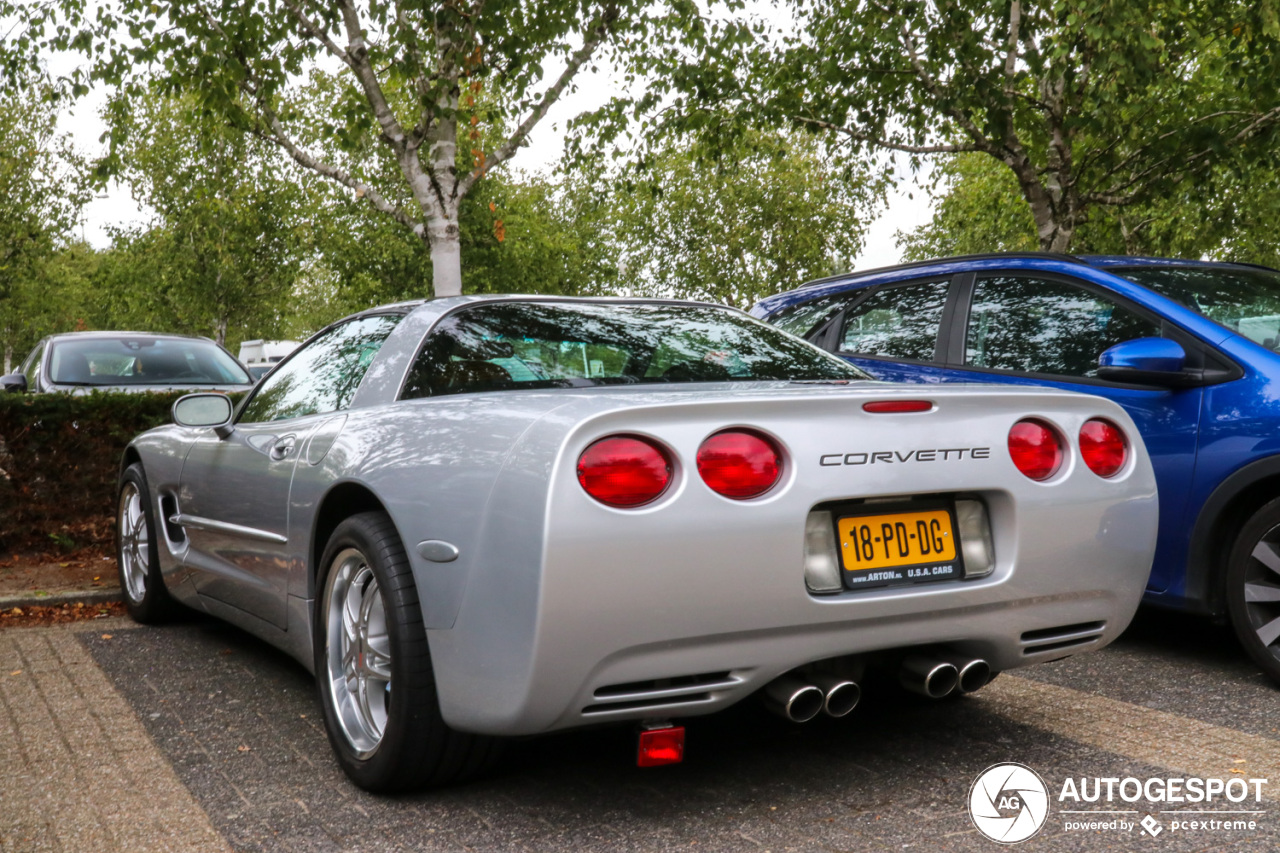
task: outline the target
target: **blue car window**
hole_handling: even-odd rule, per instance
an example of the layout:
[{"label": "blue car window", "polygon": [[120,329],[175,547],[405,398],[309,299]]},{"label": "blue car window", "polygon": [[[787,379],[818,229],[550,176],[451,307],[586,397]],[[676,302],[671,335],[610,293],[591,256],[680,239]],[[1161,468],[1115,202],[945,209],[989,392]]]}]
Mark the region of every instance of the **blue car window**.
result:
[{"label": "blue car window", "polygon": [[965,359],[968,366],[1031,373],[1085,377],[1096,376],[1098,355],[1119,342],[1142,337],[1160,337],[1160,326],[1101,295],[1063,282],[1011,275],[980,278],[976,283],[966,335]]},{"label": "blue car window", "polygon": [[403,315],[369,315],[336,326],[298,350],[290,359],[264,380],[243,410],[239,420],[248,423],[266,422],[340,410],[348,406],[375,355]]},{"label": "blue car window", "polygon": [[851,308],[845,316],[839,347],[842,352],[926,361],[934,360],[936,344],[950,282],[944,280],[882,289]]},{"label": "blue car window", "polygon": [[1152,289],[1192,309],[1206,317],[1274,351],[1280,349],[1280,274],[1273,270],[1246,268],[1154,266],[1116,270],[1120,275]]},{"label": "blue car window", "polygon": [[785,308],[768,318],[768,322],[776,327],[800,337],[807,337],[819,325],[827,320],[843,305],[860,294],[856,290],[853,295],[844,291]]}]

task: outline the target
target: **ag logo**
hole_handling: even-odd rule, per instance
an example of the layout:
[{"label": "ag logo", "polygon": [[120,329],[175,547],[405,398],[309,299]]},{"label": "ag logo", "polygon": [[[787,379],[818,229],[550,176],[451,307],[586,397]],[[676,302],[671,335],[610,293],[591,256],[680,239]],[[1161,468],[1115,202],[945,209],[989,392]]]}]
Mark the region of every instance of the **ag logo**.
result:
[{"label": "ag logo", "polygon": [[1011,844],[1027,840],[1039,832],[1048,817],[1049,799],[1046,785],[1036,772],[1023,765],[1015,763],[1003,763],[992,766],[978,776],[970,789],[968,807],[971,818],[976,828],[989,839],[1000,843]]}]

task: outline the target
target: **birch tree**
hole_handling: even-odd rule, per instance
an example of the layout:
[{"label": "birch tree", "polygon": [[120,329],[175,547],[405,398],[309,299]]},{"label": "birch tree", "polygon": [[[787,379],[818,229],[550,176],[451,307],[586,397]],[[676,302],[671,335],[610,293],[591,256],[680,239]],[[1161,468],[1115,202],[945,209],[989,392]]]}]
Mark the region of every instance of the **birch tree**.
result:
[{"label": "birch tree", "polygon": [[703,69],[687,73],[688,118],[709,101],[719,111],[727,100],[744,112],[835,134],[859,157],[869,150],[897,152],[918,165],[925,157],[972,152],[989,158],[1012,177],[1033,221],[1039,248],[1065,252],[1092,211],[1136,206],[1212,169],[1226,153],[1252,151],[1266,157],[1275,145],[1280,114],[1280,43],[1276,0],[1172,0],[1157,4],[1127,0],[946,0],[894,3],[877,0],[790,0],[797,24],[794,36],[742,46],[736,68],[751,68],[750,75]]},{"label": "birch tree", "polygon": [[[21,65],[23,56],[51,48],[79,48],[91,59],[90,71],[71,79],[73,90],[90,78],[125,84],[146,66],[157,66],[167,88],[194,93],[206,109],[282,148],[296,163],[340,185],[409,230],[430,247],[434,294],[444,296],[461,293],[459,204],[485,175],[513,158],[554,104],[570,91],[584,71],[605,60],[627,69],[629,60],[653,46],[692,36],[701,26],[696,7],[687,0],[653,4],[618,0],[333,0],[103,0],[91,21],[81,0],[52,0],[48,3],[0,0],[0,13],[22,21],[20,38],[13,39],[1,58],[10,69]],[[359,97],[338,104],[332,131],[339,143],[371,133],[391,152],[412,203],[399,203],[300,141],[289,99],[290,89],[315,66],[342,73]],[[458,150],[459,128],[477,142],[484,136],[478,122],[487,117],[511,129],[496,145]],[[497,111],[476,111],[478,96],[488,87],[501,93]]]}]

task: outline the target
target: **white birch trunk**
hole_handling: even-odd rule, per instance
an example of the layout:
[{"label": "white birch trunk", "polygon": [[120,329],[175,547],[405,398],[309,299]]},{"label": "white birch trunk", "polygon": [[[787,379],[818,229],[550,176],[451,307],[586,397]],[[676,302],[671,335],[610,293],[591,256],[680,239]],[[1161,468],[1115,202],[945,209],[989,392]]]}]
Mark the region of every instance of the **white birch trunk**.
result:
[{"label": "white birch trunk", "polygon": [[[435,297],[457,296],[462,294],[460,235],[456,221],[446,221],[430,227],[431,236],[430,245],[433,279],[433,292]],[[436,237],[436,231],[442,232]]]}]

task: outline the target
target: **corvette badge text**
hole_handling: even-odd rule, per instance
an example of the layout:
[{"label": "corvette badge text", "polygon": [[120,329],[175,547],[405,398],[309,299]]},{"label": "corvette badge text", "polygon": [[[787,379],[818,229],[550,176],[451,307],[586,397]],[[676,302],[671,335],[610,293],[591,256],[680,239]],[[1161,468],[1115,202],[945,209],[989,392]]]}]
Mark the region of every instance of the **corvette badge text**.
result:
[{"label": "corvette badge text", "polygon": [[[1132,777],[1067,777],[1057,789],[1056,810],[1063,833],[1133,833],[1154,839],[1167,831],[1168,837],[1191,836],[1209,843],[1241,837],[1257,830],[1266,811],[1260,808],[1267,779],[1235,777],[1229,778],[1168,777],[1140,779]],[[1034,838],[1049,822],[1051,787],[1033,769],[1017,763],[1001,763],[984,770],[970,787],[968,806],[973,825],[988,839],[1008,845]],[[1140,802],[1146,807],[1141,810],[1135,807]]]},{"label": "corvette badge text", "polygon": [[924,463],[944,461],[957,461],[967,458],[977,460],[990,458],[990,447],[969,448],[923,449],[903,452],[899,451],[858,452],[825,454],[820,457],[820,465],[830,467],[846,465],[851,466],[874,464],[918,462]]}]

